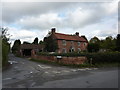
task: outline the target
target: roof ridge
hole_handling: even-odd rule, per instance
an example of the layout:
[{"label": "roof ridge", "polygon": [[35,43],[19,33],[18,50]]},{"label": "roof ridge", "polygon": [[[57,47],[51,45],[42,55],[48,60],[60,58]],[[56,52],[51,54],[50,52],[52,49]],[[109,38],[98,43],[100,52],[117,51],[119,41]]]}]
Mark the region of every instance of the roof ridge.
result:
[{"label": "roof ridge", "polygon": [[80,41],[87,41],[85,39],[80,36],[78,36],[74,34],[73,35],[71,34],[72,35],[68,34],[58,33],[54,33],[54,35],[55,35],[57,39],[63,39],[67,40]]},{"label": "roof ridge", "polygon": [[70,34],[66,34],[60,33],[56,33],[54,34],[59,34],[69,36],[77,36],[73,34],[74,35]]}]

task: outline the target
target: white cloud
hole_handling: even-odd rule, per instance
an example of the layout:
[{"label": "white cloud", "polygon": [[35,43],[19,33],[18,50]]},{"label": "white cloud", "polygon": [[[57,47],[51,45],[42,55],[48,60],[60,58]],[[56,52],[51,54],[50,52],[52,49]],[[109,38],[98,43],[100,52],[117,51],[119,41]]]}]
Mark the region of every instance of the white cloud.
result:
[{"label": "white cloud", "polygon": [[36,34],[36,33],[31,31],[25,30],[18,30],[14,28],[10,28],[9,30],[9,33],[13,34],[12,35],[12,39],[17,39],[22,38],[20,39],[26,38],[30,38],[37,35]]},{"label": "white cloud", "polygon": [[[100,37],[104,37],[107,35],[112,35],[116,34],[116,30],[115,32],[113,31],[117,29],[115,28],[111,28],[110,30],[110,26],[106,26],[105,22],[108,23],[108,22],[112,23],[109,25],[114,25],[117,17],[117,4],[116,2],[108,3],[67,3],[69,2],[63,3],[46,3],[40,2],[34,3],[36,2],[26,3],[17,3],[13,2],[15,3],[3,3],[3,25],[6,25],[14,27],[16,29],[10,30],[10,31],[13,36],[12,39],[20,39],[25,41],[26,40],[32,42],[35,37],[38,36],[41,40],[46,35],[49,29],[51,29],[51,27],[56,27],[60,33],[67,33],[72,34],[76,32],[74,31],[79,31],[80,33],[85,35],[91,38],[94,35],[96,35]],[[85,30],[87,31],[82,31],[87,27],[90,27]],[[114,19],[113,22],[109,22],[111,21],[109,20]],[[12,25],[16,24],[18,26],[12,26]],[[93,25],[97,26],[94,29]],[[17,27],[18,27],[19,26],[20,28],[19,31]],[[102,29],[101,27],[102,25]]]},{"label": "white cloud", "polygon": [[[16,2],[10,3],[6,2],[8,3],[3,3],[3,9],[2,7],[3,13],[2,11],[3,15],[3,21],[7,23],[18,21],[19,19],[24,18],[29,16],[30,17],[37,17],[42,14],[48,14],[52,12],[53,13],[57,13],[57,15],[61,11],[68,10],[65,13],[69,12],[68,13],[68,17],[70,14],[70,18],[75,18],[70,20],[72,20],[76,23],[77,23],[76,20],[82,24],[80,25],[84,24],[83,25],[88,21],[88,25],[92,20],[94,21],[98,19],[102,19],[100,18],[105,17],[106,13],[112,14],[110,12],[114,13],[115,12],[117,11],[117,3],[113,2],[114,3],[70,3],[66,2],[62,3],[51,3],[33,2],[27,3],[29,2],[14,3]],[[72,12],[70,11],[75,10]],[[82,8],[82,10],[79,9]]]},{"label": "white cloud", "polygon": [[3,2],[110,2],[115,0],[0,0]]},{"label": "white cloud", "polygon": [[95,30],[89,34],[89,38],[90,36],[91,38],[95,36],[96,36],[100,39],[104,39],[108,36],[116,37],[117,33],[117,30]]},{"label": "white cloud", "polygon": [[24,19],[22,19],[18,22],[16,22],[25,28],[30,29],[44,29],[42,30],[47,29],[51,27],[57,26],[61,24],[61,18],[58,17],[57,14],[53,13],[48,13],[50,14],[43,14],[37,17],[28,17]]},{"label": "white cloud", "polygon": [[14,42],[12,42],[18,39],[20,39],[22,43],[25,41],[32,43],[34,41],[35,37],[38,37],[39,41],[44,39],[43,38],[43,36],[44,38],[47,33],[48,32],[44,31],[42,33],[39,31],[31,31],[23,29],[19,29],[19,31],[17,28],[11,27],[10,29],[9,27],[8,33],[13,36],[10,37],[10,40],[12,44],[12,46]]},{"label": "white cloud", "polygon": [[59,11],[65,8],[70,5],[72,5],[72,3],[61,3],[55,2],[57,3],[47,2],[43,3],[45,2],[4,2],[2,5],[2,10],[3,18],[2,16],[4,23],[12,23],[19,20],[20,19],[24,17],[29,17],[27,16],[32,17],[36,17],[40,15],[40,14],[44,14],[49,13],[55,11]]},{"label": "white cloud", "polygon": [[[25,14],[31,14],[23,17],[22,17],[15,22],[21,25],[21,27],[28,29],[47,29],[52,27],[65,28],[71,28],[75,29],[85,27],[85,26],[98,23],[103,22],[104,18],[108,17],[112,14],[117,12],[117,8],[113,5],[116,5],[116,3],[94,3],[90,4],[80,3],[79,4],[75,3],[71,4],[73,3],[68,4],[66,3],[62,5],[60,2],[59,8],[63,6],[64,8],[66,4],[67,5],[66,9],[61,8],[67,11],[61,12],[56,11],[61,9],[56,9],[57,6],[55,4],[51,4],[50,2],[50,6],[47,7],[47,10],[46,7],[48,4],[49,6],[48,2],[47,4],[43,4],[41,7],[39,12],[38,9],[35,11],[34,10],[39,6],[36,6],[32,5],[33,8],[32,11],[29,9],[25,9],[25,11],[27,10],[29,11]],[[61,14],[60,13],[65,15],[61,17],[58,15]],[[42,10],[41,9],[41,8],[45,8],[46,9]],[[87,6],[87,4],[90,7],[89,9]],[[76,7],[73,7],[73,5],[76,5]],[[33,15],[34,11],[36,15]],[[30,4],[29,7],[31,6]],[[27,8],[26,6],[25,8]],[[54,6],[54,10],[53,8]],[[112,10],[111,8],[112,6]],[[57,4],[58,6],[58,3]],[[80,5],[82,6],[79,6]],[[52,9],[49,9],[50,8]],[[44,14],[43,12],[44,11]],[[48,13],[45,13],[46,12]]]},{"label": "white cloud", "polygon": [[111,1],[113,2],[103,4],[102,6],[108,14],[113,14],[117,12],[118,10],[118,0],[114,1]]}]

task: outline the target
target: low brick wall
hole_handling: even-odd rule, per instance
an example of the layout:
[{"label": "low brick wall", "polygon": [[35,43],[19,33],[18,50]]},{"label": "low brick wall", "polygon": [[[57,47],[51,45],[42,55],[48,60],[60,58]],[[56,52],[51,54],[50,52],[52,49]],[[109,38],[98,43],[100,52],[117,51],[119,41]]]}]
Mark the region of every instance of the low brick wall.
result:
[{"label": "low brick wall", "polygon": [[85,57],[63,57],[61,58],[63,59],[59,60],[65,64],[82,64],[88,59]]},{"label": "low brick wall", "polygon": [[58,60],[57,56],[46,56],[40,55],[36,55],[33,53],[31,57],[34,59],[41,60],[45,60],[55,62],[59,62],[65,64],[83,64],[86,60],[87,62],[87,58],[83,56],[77,57],[69,57],[63,56],[59,59]]}]

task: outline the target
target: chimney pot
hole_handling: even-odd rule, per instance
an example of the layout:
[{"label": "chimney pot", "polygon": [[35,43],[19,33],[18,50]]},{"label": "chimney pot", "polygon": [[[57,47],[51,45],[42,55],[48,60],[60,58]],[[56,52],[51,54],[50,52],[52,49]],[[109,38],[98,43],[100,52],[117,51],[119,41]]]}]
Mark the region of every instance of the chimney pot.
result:
[{"label": "chimney pot", "polygon": [[51,30],[53,34],[54,33],[56,32],[56,28],[52,28]]},{"label": "chimney pot", "polygon": [[74,33],[78,36],[79,36],[79,32]]}]

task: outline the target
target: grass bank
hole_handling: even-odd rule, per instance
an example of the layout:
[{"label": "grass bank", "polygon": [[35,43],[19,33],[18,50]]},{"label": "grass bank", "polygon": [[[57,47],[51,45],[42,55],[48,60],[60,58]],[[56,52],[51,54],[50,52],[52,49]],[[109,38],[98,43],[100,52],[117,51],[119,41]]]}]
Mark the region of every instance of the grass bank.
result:
[{"label": "grass bank", "polygon": [[41,63],[50,65],[59,66],[64,66],[76,68],[88,68],[99,67],[97,68],[102,67],[118,67],[118,63],[114,62],[116,63],[100,63],[92,64],[86,63],[77,65],[75,64],[65,64],[57,62],[53,62],[44,60],[30,59],[32,61]]},{"label": "grass bank", "polygon": [[2,66],[3,68],[9,65],[8,60],[9,48],[10,50],[9,46],[10,48],[9,44],[8,44],[4,42],[2,44]]},{"label": "grass bank", "polygon": [[35,59],[31,59],[29,60],[33,61],[45,64],[57,66],[63,66],[74,67],[78,67],[76,68],[81,67],[79,68],[86,67],[94,67],[94,65],[91,65],[87,63],[83,64],[75,65],[77,64],[65,64],[58,62],[53,62],[45,60],[39,60]]}]

